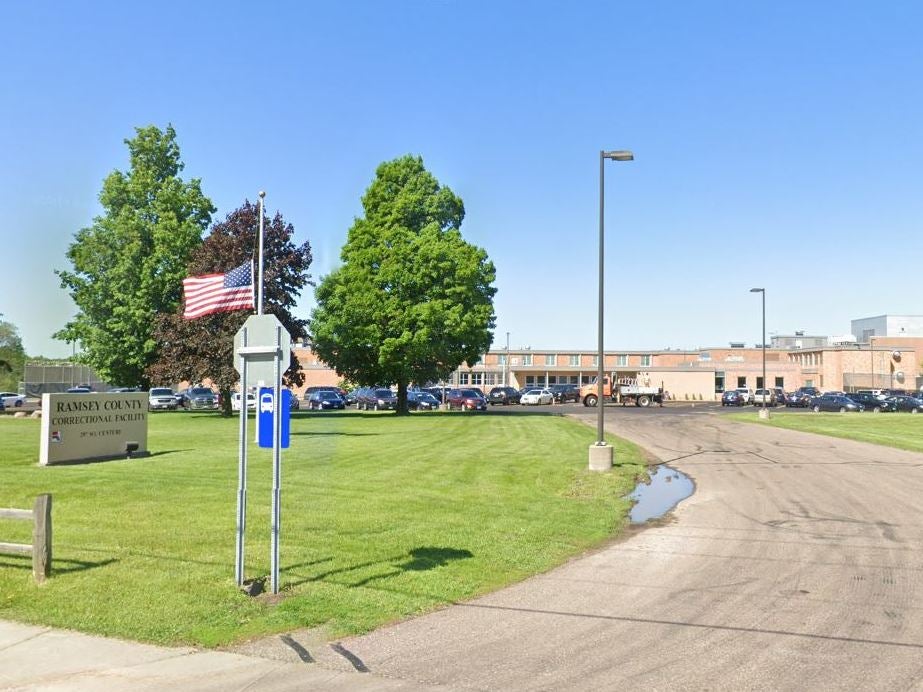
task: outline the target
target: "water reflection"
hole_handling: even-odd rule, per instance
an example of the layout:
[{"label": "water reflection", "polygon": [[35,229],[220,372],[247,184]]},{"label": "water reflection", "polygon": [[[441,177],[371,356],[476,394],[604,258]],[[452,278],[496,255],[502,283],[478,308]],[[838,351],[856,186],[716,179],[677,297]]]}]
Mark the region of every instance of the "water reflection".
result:
[{"label": "water reflection", "polygon": [[635,503],[630,512],[630,521],[634,524],[643,523],[651,519],[660,517],[694,492],[694,484],[688,476],[674,469],[664,466],[658,466],[650,470],[650,481],[639,484],[629,496]]}]

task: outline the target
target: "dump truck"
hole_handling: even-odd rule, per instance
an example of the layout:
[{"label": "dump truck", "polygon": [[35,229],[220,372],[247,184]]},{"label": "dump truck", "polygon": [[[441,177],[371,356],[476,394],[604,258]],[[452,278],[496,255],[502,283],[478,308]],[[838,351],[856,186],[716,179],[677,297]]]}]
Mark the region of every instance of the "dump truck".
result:
[{"label": "dump truck", "polygon": [[[653,404],[663,405],[663,391],[662,387],[651,386],[647,384],[649,378],[642,379],[643,384],[639,382],[639,378],[615,378],[616,385],[614,389],[610,387],[610,376],[605,376],[603,383],[603,397],[624,405],[632,403],[636,406],[647,407]],[[580,387],[580,399],[586,407],[595,407],[598,403],[598,396],[596,380],[594,382]]]}]

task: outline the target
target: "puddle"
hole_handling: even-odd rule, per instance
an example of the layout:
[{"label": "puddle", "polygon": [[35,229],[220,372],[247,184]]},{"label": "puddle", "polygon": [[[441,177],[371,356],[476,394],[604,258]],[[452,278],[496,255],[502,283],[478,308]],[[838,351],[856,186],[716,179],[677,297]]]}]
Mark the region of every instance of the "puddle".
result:
[{"label": "puddle", "polygon": [[628,497],[635,502],[630,512],[630,521],[634,524],[640,524],[652,519],[660,517],[676,506],[679,502],[688,497],[694,492],[694,484],[690,478],[684,474],[666,466],[656,466],[649,471],[650,479],[649,483],[640,483]]}]

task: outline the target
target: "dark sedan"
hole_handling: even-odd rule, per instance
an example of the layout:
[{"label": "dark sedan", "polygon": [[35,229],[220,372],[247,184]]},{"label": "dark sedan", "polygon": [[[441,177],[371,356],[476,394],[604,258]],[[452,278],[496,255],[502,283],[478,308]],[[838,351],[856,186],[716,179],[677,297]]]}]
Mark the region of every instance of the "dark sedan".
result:
[{"label": "dark sedan", "polygon": [[923,411],[923,399],[907,395],[897,395],[888,397],[887,401],[893,406],[896,411],[906,411],[914,414]]},{"label": "dark sedan", "polygon": [[866,411],[871,411],[876,413],[881,412],[892,412],[896,410],[894,404],[886,399],[882,399],[870,393],[851,393],[846,395],[856,403],[862,405]]},{"label": "dark sedan", "polygon": [[306,403],[308,410],[318,410],[345,409],[345,401],[338,392],[327,390],[320,390],[312,393]]},{"label": "dark sedan", "polygon": [[491,405],[501,405],[516,404],[520,403],[521,393],[513,387],[505,386],[497,386],[492,388],[488,396],[488,400]]},{"label": "dark sedan", "polygon": [[395,410],[397,407],[397,398],[393,392],[389,389],[383,388],[362,388],[357,395],[357,408],[360,410]]},{"label": "dark sedan", "polygon": [[408,391],[407,396],[407,404],[408,410],[437,410],[440,404],[439,400],[434,396],[428,392],[420,391]]},{"label": "dark sedan", "polygon": [[804,408],[809,407],[813,397],[807,393],[799,392],[794,392],[786,396],[785,405],[787,407],[797,407]]},{"label": "dark sedan", "polygon": [[721,399],[721,406],[743,406],[745,402],[740,393],[734,390],[728,390],[723,393]]},{"label": "dark sedan", "polygon": [[865,408],[844,395],[834,394],[825,394],[814,398],[810,401],[810,408],[815,412],[828,411],[844,413],[850,411],[861,411]]}]

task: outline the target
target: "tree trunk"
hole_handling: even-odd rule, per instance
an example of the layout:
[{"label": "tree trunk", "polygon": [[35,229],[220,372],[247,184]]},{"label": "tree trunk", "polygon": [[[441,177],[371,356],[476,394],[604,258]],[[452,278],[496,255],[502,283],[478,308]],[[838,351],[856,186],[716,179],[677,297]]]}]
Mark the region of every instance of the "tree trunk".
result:
[{"label": "tree trunk", "polygon": [[[219,394],[221,402],[221,415],[224,417],[229,417],[232,415],[231,400],[231,391],[229,387],[219,387]],[[246,396],[242,396],[242,405],[246,407]]]},{"label": "tree trunk", "polygon": [[404,415],[408,413],[407,400],[407,382],[402,380],[398,380],[397,405],[397,409],[396,413],[399,415]]}]

